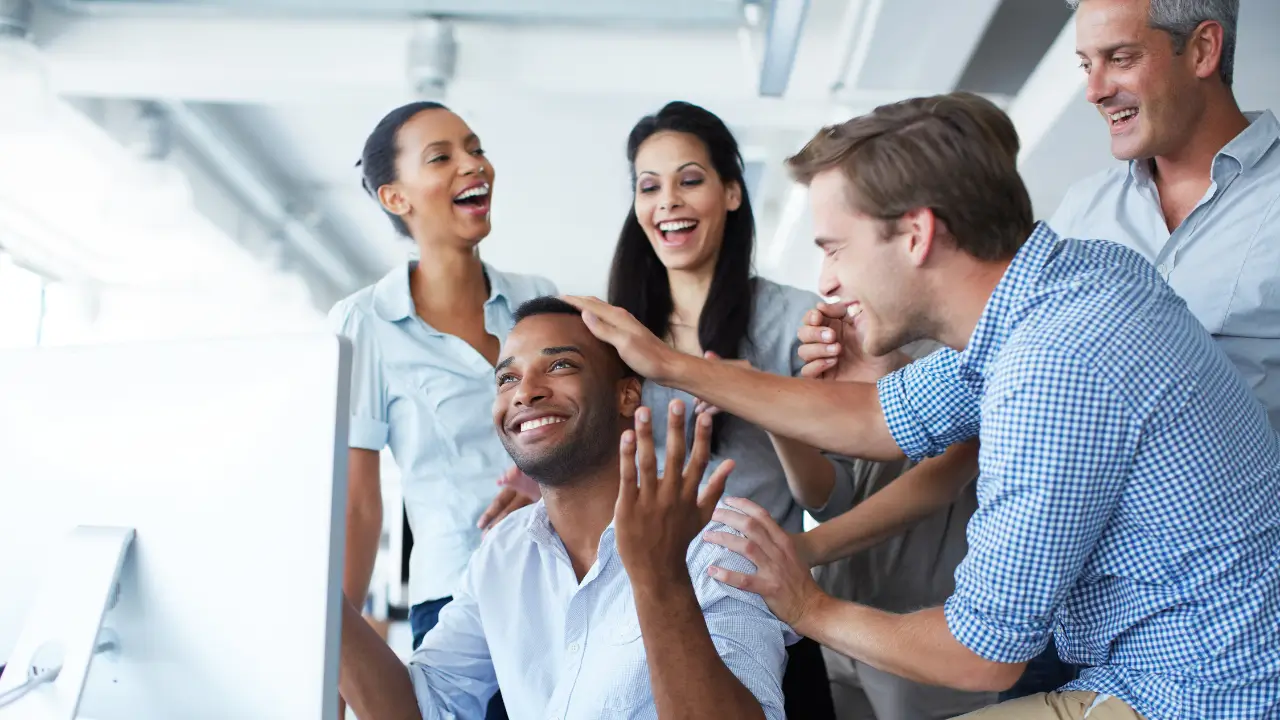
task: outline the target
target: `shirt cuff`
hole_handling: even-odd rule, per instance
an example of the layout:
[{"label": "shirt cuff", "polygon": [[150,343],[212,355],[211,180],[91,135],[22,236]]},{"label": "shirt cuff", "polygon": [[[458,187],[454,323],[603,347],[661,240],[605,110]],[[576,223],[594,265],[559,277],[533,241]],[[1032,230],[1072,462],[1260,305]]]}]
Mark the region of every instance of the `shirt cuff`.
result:
[{"label": "shirt cuff", "polygon": [[810,507],[802,503],[798,504],[819,522],[825,522],[850,510],[855,504],[853,479],[848,465],[827,456],[826,460],[833,466],[834,476],[832,490],[826,502],[821,507]]},{"label": "shirt cuff", "polygon": [[975,609],[960,596],[953,594],[944,604],[944,613],[950,632],[964,646],[980,656],[992,662],[1017,663],[1029,661],[1042,652],[1048,644],[1049,628],[1030,625],[1015,626],[992,619]]},{"label": "shirt cuff", "polygon": [[349,447],[353,448],[380,451],[386,446],[389,436],[389,425],[380,421],[352,415],[349,419]]},{"label": "shirt cuff", "polygon": [[892,437],[899,447],[907,457],[915,461],[919,461],[934,454],[931,439],[922,427],[909,405],[903,380],[903,373],[908,367],[882,377],[877,384],[878,394],[883,413]]}]

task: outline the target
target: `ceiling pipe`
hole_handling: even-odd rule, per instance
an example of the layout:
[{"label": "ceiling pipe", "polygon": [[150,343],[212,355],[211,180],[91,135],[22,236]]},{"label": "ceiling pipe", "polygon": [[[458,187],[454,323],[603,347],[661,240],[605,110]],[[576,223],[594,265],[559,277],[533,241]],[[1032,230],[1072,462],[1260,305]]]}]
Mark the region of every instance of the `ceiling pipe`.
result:
[{"label": "ceiling pipe", "polygon": [[795,61],[810,0],[772,0],[765,36],[764,54],[758,89],[759,95],[767,97],[782,97],[786,91]]},{"label": "ceiling pipe", "polygon": [[160,105],[182,135],[229,185],[233,191],[250,204],[255,212],[278,229],[281,235],[320,270],[344,293],[354,289],[358,280],[344,260],[302,222],[290,212],[287,204],[269,184],[261,179],[235,147],[212,122],[207,120],[197,111],[182,102],[162,101]]},{"label": "ceiling pipe", "polygon": [[857,91],[860,83],[860,77],[868,59],[874,33],[884,5],[884,0],[851,0],[841,27],[841,49],[837,66],[837,74],[831,89],[834,96]]},{"label": "ceiling pipe", "polygon": [[450,22],[435,18],[424,18],[416,24],[408,49],[408,79],[415,94],[422,100],[442,101],[445,97],[448,85],[454,77],[458,52],[453,26]]}]

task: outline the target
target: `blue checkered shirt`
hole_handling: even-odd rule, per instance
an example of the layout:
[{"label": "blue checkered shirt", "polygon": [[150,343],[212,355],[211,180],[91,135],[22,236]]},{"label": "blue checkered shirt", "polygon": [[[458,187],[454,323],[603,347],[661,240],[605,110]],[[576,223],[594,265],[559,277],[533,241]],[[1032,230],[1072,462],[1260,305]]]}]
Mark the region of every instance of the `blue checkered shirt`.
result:
[{"label": "blue checkered shirt", "polygon": [[1067,688],[1116,695],[1151,720],[1280,719],[1280,437],[1270,427],[1262,406],[1203,327],[1142,256],[1113,243],[1060,238],[1041,223],[1016,256],[994,292],[964,352],[943,350],[880,381],[880,399],[892,434],[908,457],[937,455],[952,443],[978,436],[980,444],[979,508],[968,526],[969,552],[956,573],[956,591],[944,607],[949,628],[958,641],[988,660],[1013,663],[1030,660],[1044,648],[1052,631],[1063,660],[1088,666]]},{"label": "blue checkered shirt", "polygon": [[[411,659],[409,669],[424,720],[483,719],[485,706],[499,686],[511,720],[595,720],[658,720],[650,680],[650,670],[628,576],[618,555],[612,523],[601,536],[595,563],[579,583],[563,544],[550,522],[543,502],[514,512],[492,529],[472,559],[456,592]],[[786,646],[799,638],[771,613],[760,597],[720,583],[706,573],[710,565],[752,574],[756,567],[745,558],[698,536],[687,553],[687,566],[713,644],[725,665],[760,703],[768,720],[784,720],[781,678],[786,662]],[[707,529],[739,534],[718,522]]]}]

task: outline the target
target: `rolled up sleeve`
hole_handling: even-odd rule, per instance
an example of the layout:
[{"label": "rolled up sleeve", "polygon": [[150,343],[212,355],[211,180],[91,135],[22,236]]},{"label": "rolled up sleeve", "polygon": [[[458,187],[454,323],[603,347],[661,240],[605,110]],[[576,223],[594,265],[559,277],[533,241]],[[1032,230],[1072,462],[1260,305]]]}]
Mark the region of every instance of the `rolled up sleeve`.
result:
[{"label": "rolled up sleeve", "polygon": [[475,594],[472,572],[467,570],[451,600],[440,612],[438,623],[427,633],[418,649],[412,654],[408,667],[423,720],[451,720],[455,718],[482,718],[488,702],[499,689]]},{"label": "rolled up sleeve", "polygon": [[995,662],[1019,663],[1035,657],[1047,645],[1055,614],[1069,595],[1122,495],[1139,436],[1136,424],[1103,378],[1076,359],[1039,356],[1032,362],[1017,363],[1019,376],[990,391],[996,399],[987,407],[981,434],[982,503],[968,525],[968,553],[957,570],[955,592],[945,605],[945,615],[953,637],[978,655]]},{"label": "rolled up sleeve", "polygon": [[906,456],[916,461],[942,454],[951,445],[971,439],[978,435],[981,413],[980,400],[961,378],[958,353],[949,349],[942,349],[882,378],[878,383],[879,398],[891,435]]},{"label": "rolled up sleeve", "polygon": [[328,316],[331,330],[348,338],[352,345],[349,435],[348,445],[352,448],[380,451],[386,446],[389,435],[387,408],[387,393],[382,362],[375,333],[369,318],[353,302],[345,301],[335,306]]}]

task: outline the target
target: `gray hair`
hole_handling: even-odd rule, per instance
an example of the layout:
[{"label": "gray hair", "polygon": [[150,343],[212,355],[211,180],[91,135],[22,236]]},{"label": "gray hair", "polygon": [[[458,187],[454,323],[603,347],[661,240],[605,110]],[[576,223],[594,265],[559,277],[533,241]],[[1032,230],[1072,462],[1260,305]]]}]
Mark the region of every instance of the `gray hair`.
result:
[{"label": "gray hair", "polygon": [[[1225,85],[1230,88],[1233,81],[1239,7],[1239,0],[1150,0],[1149,26],[1165,32],[1171,36],[1176,54],[1184,52],[1191,35],[1200,24],[1207,21],[1217,22],[1223,29],[1223,44],[1221,52],[1219,74]],[[1074,10],[1079,6],[1082,0],[1066,0],[1068,6]]]}]

